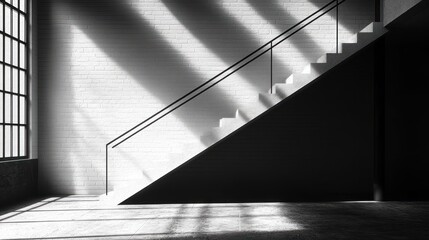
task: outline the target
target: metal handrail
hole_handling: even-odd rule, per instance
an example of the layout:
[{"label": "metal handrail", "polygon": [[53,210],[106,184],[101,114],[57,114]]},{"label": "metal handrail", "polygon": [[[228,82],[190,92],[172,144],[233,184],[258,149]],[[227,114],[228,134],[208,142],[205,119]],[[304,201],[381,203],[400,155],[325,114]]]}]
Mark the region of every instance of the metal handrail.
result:
[{"label": "metal handrail", "polygon": [[[210,89],[236,72],[269,51],[271,54],[271,92],[272,90],[272,50],[281,43],[289,38],[333,9],[336,8],[336,38],[337,54],[338,52],[338,6],[348,0],[333,0],[313,13],[294,25],[271,40],[249,54],[229,67],[207,81],[192,90],[183,96],[168,105],[146,119],[107,143],[106,147],[106,196],[108,193],[108,149],[111,144],[117,143],[111,147],[115,148],[135,135],[158,121],[164,117],[195,98]],[[325,12],[306,23],[302,26],[295,30],[294,29],[324,10],[324,9],[329,8]],[[123,137],[135,130],[144,124],[155,118],[156,116],[157,118],[135,132],[124,138]],[[224,76],[207,87],[207,85],[224,74],[227,76]],[[263,49],[268,48],[252,58],[251,57]],[[162,115],[160,114],[174,106],[176,106]],[[288,35],[283,36],[292,31],[293,29],[294,31]],[[195,93],[191,98],[187,98]],[[281,37],[285,37],[283,39],[279,40]],[[240,65],[240,64],[246,61],[244,64]],[[202,90],[197,93],[196,92],[201,89]],[[186,101],[180,102],[185,99]],[[202,89],[202,88],[206,86],[206,88]],[[335,4],[331,6],[334,2]]]}]

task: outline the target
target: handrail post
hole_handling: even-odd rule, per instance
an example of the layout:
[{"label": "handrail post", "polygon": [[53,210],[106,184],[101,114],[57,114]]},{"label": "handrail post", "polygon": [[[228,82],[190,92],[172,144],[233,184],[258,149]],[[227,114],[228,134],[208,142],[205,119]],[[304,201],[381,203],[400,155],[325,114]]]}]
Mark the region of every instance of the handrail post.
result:
[{"label": "handrail post", "polygon": [[338,31],[339,27],[339,4],[338,0],[336,2],[336,51],[337,55],[339,52],[339,48],[338,37],[339,29]]},{"label": "handrail post", "polygon": [[382,20],[382,14],[383,16],[382,11],[383,11],[382,2],[381,0],[375,0],[375,22],[381,22]]},{"label": "handrail post", "polygon": [[106,144],[106,183],[105,181],[106,189],[106,197],[108,194],[108,144]]},{"label": "handrail post", "polygon": [[273,52],[272,41],[270,44],[270,83],[271,81],[270,88],[270,92],[272,95],[273,91],[272,89],[273,87]]},{"label": "handrail post", "polygon": [[337,1],[337,5],[336,10],[337,14],[336,12],[336,19],[337,17],[336,22],[336,38],[337,52],[338,55],[338,0]]}]

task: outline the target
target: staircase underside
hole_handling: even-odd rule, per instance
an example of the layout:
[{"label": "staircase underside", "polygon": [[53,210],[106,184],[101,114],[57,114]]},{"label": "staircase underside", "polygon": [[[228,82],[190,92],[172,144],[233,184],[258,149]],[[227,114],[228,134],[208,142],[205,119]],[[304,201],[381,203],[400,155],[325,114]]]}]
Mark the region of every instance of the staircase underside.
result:
[{"label": "staircase underside", "polygon": [[126,200],[122,204],[179,203],[291,201],[372,200],[373,189],[373,100],[372,91],[374,71],[374,46],[370,45],[295,93],[236,131]]}]

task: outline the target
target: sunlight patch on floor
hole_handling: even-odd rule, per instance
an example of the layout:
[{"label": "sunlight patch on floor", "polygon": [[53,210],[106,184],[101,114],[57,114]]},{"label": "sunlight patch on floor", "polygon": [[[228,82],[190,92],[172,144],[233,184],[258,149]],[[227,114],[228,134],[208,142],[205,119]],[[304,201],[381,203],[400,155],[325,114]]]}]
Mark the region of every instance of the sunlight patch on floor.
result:
[{"label": "sunlight patch on floor", "polygon": [[102,205],[96,196],[70,196],[66,197],[47,198],[29,206],[20,208],[0,216],[0,239],[75,238],[130,238],[135,235],[141,238],[151,238],[175,236],[186,237],[224,233],[289,231],[302,229],[302,227],[295,223],[285,215],[285,206],[279,203],[229,204],[180,204],[158,205],[138,205],[112,206]]}]

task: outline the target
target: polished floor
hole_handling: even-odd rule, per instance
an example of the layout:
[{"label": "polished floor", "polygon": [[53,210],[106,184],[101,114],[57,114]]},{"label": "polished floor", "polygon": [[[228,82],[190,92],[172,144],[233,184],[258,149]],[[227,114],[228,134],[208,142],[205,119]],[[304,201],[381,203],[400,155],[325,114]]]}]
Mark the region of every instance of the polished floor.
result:
[{"label": "polished floor", "polygon": [[354,239],[365,240],[396,239],[429,240],[429,203],[421,202],[410,203],[398,202],[381,203],[373,202],[298,203],[258,203],[204,204],[146,205],[112,206],[98,200],[97,196],[68,196],[45,198],[0,212],[0,239],[175,239],[291,239]]}]

